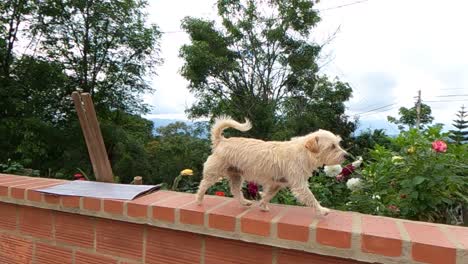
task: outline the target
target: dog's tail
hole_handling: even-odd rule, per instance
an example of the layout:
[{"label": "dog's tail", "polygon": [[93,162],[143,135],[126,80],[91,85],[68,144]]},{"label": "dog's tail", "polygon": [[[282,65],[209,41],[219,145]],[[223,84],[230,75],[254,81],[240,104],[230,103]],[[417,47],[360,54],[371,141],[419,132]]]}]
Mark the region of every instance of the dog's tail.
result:
[{"label": "dog's tail", "polygon": [[218,144],[223,137],[222,134],[223,130],[230,127],[238,130],[244,132],[249,130],[253,127],[248,119],[246,119],[245,123],[240,123],[232,119],[231,117],[227,116],[221,116],[217,118],[216,118],[214,124],[211,129],[211,139],[213,146],[219,145]]}]

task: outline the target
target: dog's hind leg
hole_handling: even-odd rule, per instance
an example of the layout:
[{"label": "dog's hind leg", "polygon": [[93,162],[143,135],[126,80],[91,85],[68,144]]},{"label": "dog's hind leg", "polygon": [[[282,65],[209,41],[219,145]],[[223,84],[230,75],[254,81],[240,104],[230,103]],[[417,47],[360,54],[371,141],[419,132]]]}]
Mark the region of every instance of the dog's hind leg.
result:
[{"label": "dog's hind leg", "polygon": [[243,181],[241,176],[238,174],[229,173],[230,185],[232,195],[233,193],[234,198],[238,200],[240,204],[244,206],[248,206],[252,205],[252,201],[245,199],[241,190],[241,186]]},{"label": "dog's hind leg", "polygon": [[321,206],[309,188],[305,183],[304,185],[300,185],[294,186],[291,187],[291,190],[298,200],[305,205],[309,207],[313,207],[318,215],[322,215],[323,216],[327,215],[330,211],[330,210]]},{"label": "dog's hind leg", "polygon": [[277,193],[281,188],[279,185],[273,185],[271,186],[267,186],[263,196],[260,202],[259,206],[262,211],[269,211],[268,203]]}]

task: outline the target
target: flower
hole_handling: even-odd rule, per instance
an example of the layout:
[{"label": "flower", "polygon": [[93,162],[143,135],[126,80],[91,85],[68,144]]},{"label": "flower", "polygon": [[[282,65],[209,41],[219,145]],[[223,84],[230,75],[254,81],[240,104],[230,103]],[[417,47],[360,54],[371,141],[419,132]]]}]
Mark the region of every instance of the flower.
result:
[{"label": "flower", "polygon": [[362,165],[363,159],[360,155],[357,160],[351,163],[351,165],[355,168],[356,168],[360,167],[361,163]]},{"label": "flower", "polygon": [[247,185],[247,191],[249,195],[253,198],[257,197],[258,191],[258,185],[253,182],[249,182]]},{"label": "flower", "polygon": [[189,169],[185,169],[181,171],[180,174],[180,175],[185,176],[192,176],[193,174],[193,170]]},{"label": "flower", "polygon": [[221,191],[216,191],[215,194],[217,196],[225,196],[225,193]]},{"label": "flower", "polygon": [[78,173],[74,174],[75,181],[76,180],[86,180],[84,176],[80,173]]},{"label": "flower", "polygon": [[350,189],[351,191],[355,191],[361,188],[362,186],[362,180],[358,178],[352,178],[348,180],[346,184],[349,190]]},{"label": "flower", "polygon": [[342,169],[341,174],[346,178],[354,172],[355,168],[352,164],[349,164],[347,165]]},{"label": "flower", "polygon": [[400,210],[397,206],[393,205],[389,205],[387,208],[392,212],[394,213],[398,213]]},{"label": "flower", "polygon": [[402,164],[404,159],[402,158],[404,157],[398,156],[393,156],[392,158],[392,162],[395,164]]},{"label": "flower", "polygon": [[345,180],[345,178],[343,174],[339,174],[335,177],[338,182],[346,181]]},{"label": "flower", "polygon": [[447,145],[444,141],[440,140],[437,140],[432,143],[432,149],[436,152],[441,152],[445,153],[447,150]]},{"label": "flower", "polygon": [[415,153],[416,150],[414,146],[410,146],[412,147],[408,148],[407,152],[408,154],[412,154]]},{"label": "flower", "polygon": [[406,194],[400,194],[400,198],[404,199],[408,196]]},{"label": "flower", "polygon": [[342,169],[341,165],[333,165],[331,166],[325,166],[324,169],[325,174],[330,177],[336,177],[342,170]]},{"label": "flower", "polygon": [[382,198],[378,195],[372,195],[372,199],[375,200],[379,200]]}]

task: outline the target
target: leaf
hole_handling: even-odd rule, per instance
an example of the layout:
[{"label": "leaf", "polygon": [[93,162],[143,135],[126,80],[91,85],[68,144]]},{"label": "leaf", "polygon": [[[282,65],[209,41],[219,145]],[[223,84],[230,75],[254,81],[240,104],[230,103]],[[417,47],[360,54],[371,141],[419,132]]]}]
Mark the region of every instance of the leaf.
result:
[{"label": "leaf", "polygon": [[421,176],[416,176],[413,180],[413,184],[415,185],[419,185],[427,179]]}]

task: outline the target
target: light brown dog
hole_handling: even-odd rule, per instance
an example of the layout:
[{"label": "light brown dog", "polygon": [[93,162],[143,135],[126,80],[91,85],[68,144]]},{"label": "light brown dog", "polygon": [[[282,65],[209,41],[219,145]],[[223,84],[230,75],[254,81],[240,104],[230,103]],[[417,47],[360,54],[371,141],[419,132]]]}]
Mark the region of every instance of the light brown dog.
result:
[{"label": "light brown dog", "polygon": [[260,205],[261,210],[268,211],[268,203],[281,188],[289,187],[298,200],[305,205],[314,208],[319,215],[328,215],[329,209],[322,207],[309,189],[308,180],[314,170],[324,165],[335,165],[343,162],[347,154],[339,145],[341,138],[328,131],[320,130],[301,137],[296,137],[284,142],[274,141],[264,141],[256,139],[236,137],[226,138],[222,136],[223,130],[230,127],[242,131],[247,131],[252,127],[248,119],[244,124],[239,123],[228,117],[221,117],[216,119],[215,123],[211,129],[212,153],[204,164],[203,175],[196,198],[198,203],[202,203],[204,195],[208,188],[218,181],[220,177],[229,178],[232,195],[243,205],[248,206],[253,203],[244,198],[241,190],[241,186],[244,180],[255,182],[263,186],[264,190]]}]

